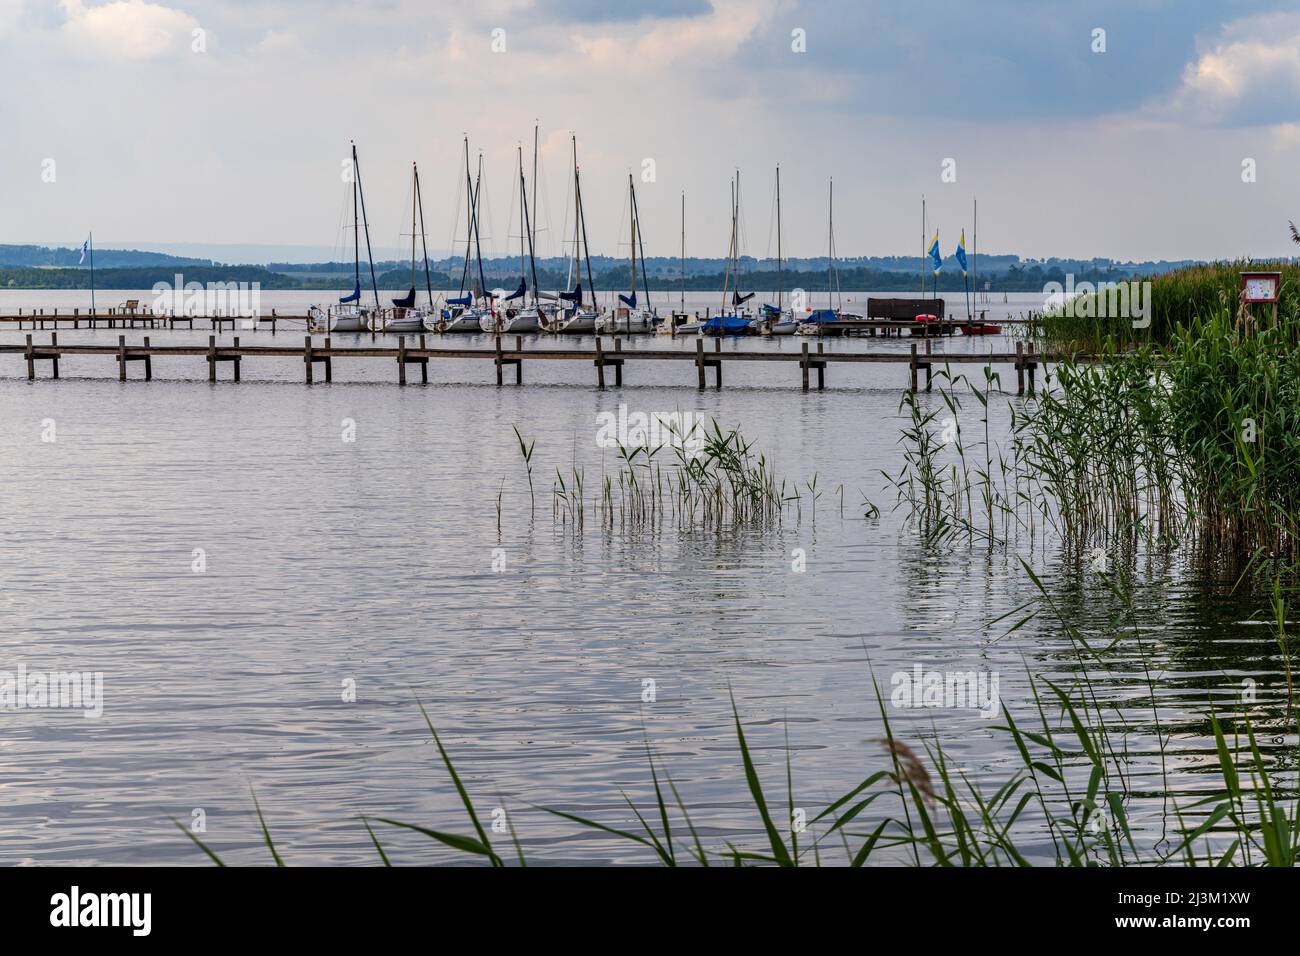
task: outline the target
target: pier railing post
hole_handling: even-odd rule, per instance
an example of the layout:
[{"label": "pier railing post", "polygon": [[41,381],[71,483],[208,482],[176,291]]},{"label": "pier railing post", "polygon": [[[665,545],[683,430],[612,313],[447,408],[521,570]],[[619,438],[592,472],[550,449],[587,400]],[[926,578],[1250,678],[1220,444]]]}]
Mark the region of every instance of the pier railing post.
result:
[{"label": "pier railing post", "polygon": [[806,340],[802,344],[800,364],[801,368],[802,390],[806,393],[809,389],[809,346]]},{"label": "pier railing post", "polygon": [[496,386],[503,386],[503,350],[500,334],[494,335],[496,379]]},{"label": "pier railing post", "polygon": [[[825,384],[825,364],[824,360],[819,360],[817,371],[818,387],[819,391],[824,390]],[[824,350],[823,343],[819,341],[817,344],[817,353],[822,354]]]},{"label": "pier railing post", "polygon": [[596,356],[595,361],[597,371],[598,387],[601,391],[605,389],[604,361],[601,337],[598,333],[595,337],[595,352]]},{"label": "pier railing post", "polygon": [[518,335],[515,338],[515,350],[518,354],[516,365],[516,384],[521,386],[523,382],[522,369],[522,336]]},{"label": "pier railing post", "polygon": [[118,350],[119,380],[124,382],[127,380],[126,367],[126,359],[125,336],[118,336]]},{"label": "pier railing post", "polygon": [[397,359],[399,367],[399,386],[406,386],[406,348],[404,335],[399,335],[398,354]]},{"label": "pier railing post", "polygon": [[25,355],[28,377],[29,380],[34,380],[35,376],[34,353],[32,341],[32,335],[28,334],[25,338]]},{"label": "pier railing post", "polygon": [[917,346],[914,340],[910,345],[910,360],[909,364],[910,374],[910,390],[914,395],[918,388],[918,375]]},{"label": "pier railing post", "polygon": [[[615,373],[615,383],[616,387],[621,387],[623,383],[623,365],[622,360],[620,357],[614,367]],[[614,343],[614,348],[615,352],[622,352],[622,343],[620,339],[615,338]]]},{"label": "pier railing post", "polygon": [[925,340],[925,353],[927,357],[926,368],[926,388],[927,392],[931,391],[932,383],[932,361],[928,360],[932,353],[932,346],[931,339],[927,336]]},{"label": "pier railing post", "polygon": [[1017,377],[1017,395],[1023,396],[1024,392],[1024,341],[1017,342],[1016,351],[1015,365]]},{"label": "pier railing post", "polygon": [[310,334],[305,336],[303,357],[305,366],[305,382],[309,385],[313,383],[313,371],[312,340]]},{"label": "pier railing post", "polygon": [[704,348],[702,338],[698,338],[696,344],[696,361],[698,376],[698,387],[701,391],[706,388],[704,357]]},{"label": "pier railing post", "polygon": [[[715,389],[721,389],[722,385],[722,362],[720,357],[716,360],[715,369]],[[721,352],[721,338],[716,338],[714,350],[716,354]]]},{"label": "pier railing post", "polygon": [[[237,353],[233,358],[234,381],[239,382],[241,377],[240,373],[241,357]],[[238,350],[240,343],[240,337],[236,336],[233,339],[234,348]]]},{"label": "pier railing post", "polygon": [[330,353],[332,350],[332,338],[327,334],[324,341],[324,347],[326,352],[324,360],[325,370],[325,379],[326,383],[332,383],[332,357]]},{"label": "pier railing post", "polygon": [[51,337],[52,361],[52,376],[55,380],[59,378],[59,355],[57,343],[57,332],[52,332]]},{"label": "pier railing post", "polygon": [[210,335],[207,356],[209,372],[209,383],[215,383],[217,379],[216,371],[217,367],[216,335]]},{"label": "pier railing post", "polygon": [[152,375],[151,360],[151,356],[148,350],[150,349],[150,337],[145,336],[143,342],[146,351],[144,357],[145,381],[151,381]]}]

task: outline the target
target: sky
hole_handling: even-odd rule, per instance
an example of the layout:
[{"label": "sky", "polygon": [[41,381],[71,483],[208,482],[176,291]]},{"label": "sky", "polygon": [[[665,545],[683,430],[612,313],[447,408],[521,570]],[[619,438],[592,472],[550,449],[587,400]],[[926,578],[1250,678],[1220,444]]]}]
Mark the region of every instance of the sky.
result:
[{"label": "sky", "polygon": [[731,178],[740,170],[744,253],[774,255],[774,170],[780,164],[784,254],[822,256],[828,241],[828,182],[834,180],[834,236],[840,256],[920,253],[922,196],[946,256],[963,228],[972,246],[973,202],[978,199],[978,246],[984,252],[1136,260],[1291,255],[1286,221],[1300,216],[1300,10],[1295,3],[1185,0],[902,2],[891,0],[484,0],[451,4],[394,0],[0,0],[0,242],[78,245],[91,228],[100,248],[191,243],[311,247],[348,256],[341,227],[350,190],[340,174],[352,139],[357,143],[372,239],[381,250],[410,244],[410,163],[419,163],[429,250],[443,251],[464,235],[463,135],[485,176],[484,252],[503,255],[518,249],[517,144],[530,171],[534,123],[541,127],[540,254],[559,255],[571,226],[571,134],[575,136],[591,251],[620,256],[627,252],[627,179],[633,174],[647,254],[678,255],[684,192],[687,255],[722,257],[729,246]]}]

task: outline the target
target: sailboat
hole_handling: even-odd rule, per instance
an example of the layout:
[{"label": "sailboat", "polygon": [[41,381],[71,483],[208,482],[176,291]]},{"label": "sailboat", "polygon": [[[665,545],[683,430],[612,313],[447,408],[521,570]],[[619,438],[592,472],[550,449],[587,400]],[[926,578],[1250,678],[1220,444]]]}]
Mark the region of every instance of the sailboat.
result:
[{"label": "sailboat", "polygon": [[[740,294],[739,204],[740,186],[739,170],[732,183],[732,193],[731,236],[729,246],[727,270],[723,293],[723,304],[718,314],[699,324],[699,333],[709,335],[734,335],[745,334],[751,331],[752,316],[739,308],[752,297],[755,293]],[[731,293],[730,308],[728,313],[727,292]],[[734,287],[732,281],[734,275]]]},{"label": "sailboat", "polygon": [[521,275],[520,284],[516,292],[506,299],[522,298],[529,289],[527,278],[531,277],[532,304],[509,315],[503,322],[502,332],[537,332],[541,330],[544,316],[539,303],[537,277],[528,196],[522,161],[522,146],[518,148],[521,221],[520,252],[521,273],[523,273],[525,241],[527,245],[528,276]]},{"label": "sailboat", "polygon": [[796,330],[797,334],[810,335],[820,335],[822,324],[844,318],[860,318],[860,316],[843,312],[841,292],[835,262],[836,257],[833,224],[833,177],[829,184],[828,227],[828,261],[827,304],[825,309],[813,309],[807,316],[802,318]]},{"label": "sailboat", "polygon": [[360,175],[357,150],[354,141],[351,145],[353,193],[354,287],[350,294],[340,297],[338,304],[323,308],[316,304],[308,309],[308,330],[314,332],[360,332],[368,330],[372,310],[361,306],[362,293],[359,264],[360,227],[364,226],[368,258],[375,300],[374,312],[379,311],[379,302]]},{"label": "sailboat", "polygon": [[[574,252],[571,270],[577,273],[577,281],[572,291],[558,294],[561,300],[572,304],[571,310],[567,310],[550,326],[552,330],[567,334],[590,333],[595,332],[597,321],[600,317],[596,305],[594,283],[592,276],[582,203],[579,168],[576,158],[576,137],[572,139],[573,147],[575,210]],[[584,297],[579,266],[579,246],[582,251],[582,261],[585,262],[588,281],[591,291],[591,309],[584,308]]]},{"label": "sailboat", "polygon": [[[598,331],[632,333],[642,333],[651,332],[658,318],[650,305],[650,294],[645,269],[645,257],[633,177],[629,172],[629,203],[631,256],[630,295],[618,295],[619,304],[613,312],[603,316],[597,327]],[[637,288],[637,260],[638,246],[641,254],[641,278],[645,299],[645,307],[638,309]]]},{"label": "sailboat", "polygon": [[756,320],[761,327],[755,330],[773,335],[789,335],[794,333],[799,319],[791,312],[787,312],[784,307],[782,232],[780,177],[779,164],[776,168],[776,223],[777,245],[777,280],[775,294],[777,305],[763,304],[763,318]]},{"label": "sailboat", "polygon": [[[371,327],[376,331],[395,333],[423,332],[425,320],[435,314],[428,262],[417,164],[413,163],[411,238],[411,285],[407,296],[392,299],[393,308],[375,314],[371,319]],[[416,236],[417,212],[424,259],[424,269],[429,302],[428,307],[417,307],[415,242]]]},{"label": "sailboat", "polygon": [[[495,312],[492,306],[492,294],[487,291],[482,264],[478,209],[482,182],[482,158],[480,154],[477,174],[474,180],[470,180],[468,142],[465,138],[465,161],[468,207],[467,220],[468,230],[465,263],[458,297],[447,299],[438,324],[438,331],[445,333],[475,333],[482,330],[481,320],[485,314],[495,320]],[[466,284],[471,256],[471,242],[477,263],[478,281],[474,289],[467,292]],[[475,298],[486,298],[488,305],[486,309],[475,305]]]}]

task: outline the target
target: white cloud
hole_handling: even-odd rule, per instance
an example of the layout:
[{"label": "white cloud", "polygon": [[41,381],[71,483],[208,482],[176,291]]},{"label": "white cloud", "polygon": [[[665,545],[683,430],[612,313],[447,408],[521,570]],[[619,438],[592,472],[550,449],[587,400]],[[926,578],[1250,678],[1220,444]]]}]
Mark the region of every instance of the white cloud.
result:
[{"label": "white cloud", "polygon": [[87,6],[84,0],[60,0],[67,19],[62,28],[63,34],[81,50],[106,56],[137,60],[189,53],[193,29],[199,25],[197,20],[185,12],[143,0],[115,0],[104,5]]},{"label": "white cloud", "polygon": [[1218,36],[1209,42],[1201,41],[1199,55],[1185,67],[1179,86],[1167,106],[1181,118],[1201,124],[1234,126],[1278,124],[1300,120],[1300,14],[1287,13],[1248,17],[1224,25]]}]

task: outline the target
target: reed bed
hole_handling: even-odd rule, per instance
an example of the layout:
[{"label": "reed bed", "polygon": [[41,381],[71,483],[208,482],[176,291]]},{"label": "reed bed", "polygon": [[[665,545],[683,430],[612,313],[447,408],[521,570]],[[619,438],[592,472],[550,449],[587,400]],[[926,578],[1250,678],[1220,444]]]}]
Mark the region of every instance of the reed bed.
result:
[{"label": "reed bed", "polygon": [[[596,494],[588,495],[586,469],[574,464],[566,477],[557,467],[551,493],[552,520],[578,534],[585,529],[589,510],[603,529],[636,532],[661,530],[667,521],[679,529],[719,530],[741,527],[752,529],[778,526],[789,516],[799,519],[804,501],[816,502],[821,495],[814,476],[804,487],[777,477],[774,464],[737,430],[724,431],[715,419],[710,427],[693,436],[675,435],[672,443],[656,447],[618,445],[615,471],[603,473]],[[527,469],[531,467],[534,443],[518,438]]]},{"label": "reed bed", "polygon": [[[1140,544],[1193,548],[1227,568],[1241,570],[1260,554],[1294,565],[1300,560],[1300,317],[1298,308],[1262,325],[1241,311],[1223,310],[1179,328],[1170,345],[1107,350],[1086,362],[1067,358],[1052,367],[1047,387],[1031,400],[1001,404],[1007,415],[990,438],[991,382],[978,385],[945,369],[936,376],[938,402],[905,393],[901,404],[903,467],[887,477],[896,491],[897,507],[904,507],[928,544],[946,543],[958,536],[1004,546],[1017,531],[1051,530],[1069,550],[1133,548]],[[964,403],[979,402],[980,432],[971,440],[962,425]]]},{"label": "reed bed", "polygon": [[[1063,352],[1094,352],[1109,347],[1125,347],[1147,343],[1168,344],[1202,317],[1225,310],[1234,311],[1240,298],[1240,271],[1277,271],[1281,273],[1280,310],[1285,313],[1300,309],[1300,265],[1286,261],[1276,262],[1239,260],[1194,266],[1151,277],[1151,310],[1149,326],[1135,328],[1132,317],[1125,315],[1099,316],[1105,292],[1084,296],[1089,302],[1076,301],[1072,309],[1062,305],[1045,310],[1038,325],[1046,347]],[[1106,311],[1112,311],[1108,299]]]}]

